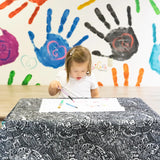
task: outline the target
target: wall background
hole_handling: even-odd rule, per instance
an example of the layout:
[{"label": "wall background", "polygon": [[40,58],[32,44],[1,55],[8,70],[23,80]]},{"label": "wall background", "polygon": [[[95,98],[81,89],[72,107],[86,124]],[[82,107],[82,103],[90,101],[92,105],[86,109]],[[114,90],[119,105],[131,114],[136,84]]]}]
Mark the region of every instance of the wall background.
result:
[{"label": "wall background", "polygon": [[[15,37],[18,43],[18,55],[13,62],[9,62],[10,57],[6,58],[9,48],[4,53],[4,45],[9,41],[7,40],[4,42],[2,37],[4,33],[1,30],[0,45],[0,84],[3,85],[8,84],[8,80],[10,79],[12,85],[21,85],[27,75],[32,75],[28,82],[29,85],[34,85],[39,82],[42,85],[47,85],[54,79],[56,74],[59,70],[64,69],[64,66],[56,68],[44,66],[38,59],[32,43],[27,32],[31,31],[35,34],[34,42],[37,48],[41,48],[46,41],[46,23],[47,11],[50,7],[52,10],[51,31],[50,33],[58,35],[67,40],[70,47],[71,47],[86,34],[90,37],[81,44],[86,47],[91,51],[98,50],[104,55],[111,55],[111,48],[108,43],[94,34],[84,26],[84,22],[88,22],[98,30],[106,35],[111,31],[120,27],[128,28],[127,6],[131,7],[132,27],[139,43],[137,52],[130,58],[126,60],[120,61],[103,57],[92,55],[93,65],[93,71],[96,75],[97,79],[106,86],[114,86],[111,70],[114,66],[117,70],[118,85],[122,87],[124,82],[123,71],[123,64],[127,62],[129,69],[129,86],[135,86],[140,68],[144,68],[144,73],[141,86],[160,86],[160,70],[156,71],[150,68],[149,60],[152,53],[153,46],[157,48],[153,51],[156,52],[156,58],[152,61],[158,70],[160,67],[160,55],[159,51],[160,33],[160,17],[159,13],[156,13],[150,2],[143,0],[139,3],[140,8],[139,13],[136,9],[136,1],[132,0],[97,0],[84,8],[79,10],[76,8],[80,5],[88,1],[86,0],[49,0],[39,7],[40,9],[33,21],[32,24],[28,24],[28,20],[33,12],[37,4],[24,0],[19,1],[15,1],[7,7],[0,10],[0,28],[6,31]],[[107,29],[101,21],[97,17],[94,10],[95,8],[99,8],[107,21],[111,24],[111,29]],[[66,21],[62,33],[58,33],[58,29],[63,13],[65,9],[69,9],[70,12]],[[17,8],[25,2],[28,2],[28,6],[12,18],[7,17],[9,13]],[[106,4],[111,4],[120,22],[120,26],[114,22],[113,18],[106,8]],[[70,38],[67,39],[66,36],[69,31],[75,17],[80,17],[79,22]],[[153,33],[152,26],[154,23],[156,27],[156,42],[152,41],[155,37]],[[156,0],[154,2],[159,10],[160,7],[160,2]],[[12,51],[17,47],[13,46]],[[2,0],[0,4],[6,1]],[[95,68],[95,64],[99,66]]]}]

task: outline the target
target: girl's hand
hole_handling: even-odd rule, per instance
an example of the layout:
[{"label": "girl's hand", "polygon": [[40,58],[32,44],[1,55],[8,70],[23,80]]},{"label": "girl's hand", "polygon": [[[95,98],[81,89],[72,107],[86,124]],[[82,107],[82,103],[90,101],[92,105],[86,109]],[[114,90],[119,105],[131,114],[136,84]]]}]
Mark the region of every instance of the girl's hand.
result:
[{"label": "girl's hand", "polygon": [[53,87],[59,90],[63,89],[62,88],[61,83],[58,81],[54,81],[52,82],[53,84],[52,83]]},{"label": "girl's hand", "polygon": [[91,97],[94,98],[99,97],[99,92],[98,88],[94,89],[91,89]]},{"label": "girl's hand", "polygon": [[48,89],[49,94],[52,96],[56,95],[62,88],[61,83],[58,81],[55,80],[51,82]]}]

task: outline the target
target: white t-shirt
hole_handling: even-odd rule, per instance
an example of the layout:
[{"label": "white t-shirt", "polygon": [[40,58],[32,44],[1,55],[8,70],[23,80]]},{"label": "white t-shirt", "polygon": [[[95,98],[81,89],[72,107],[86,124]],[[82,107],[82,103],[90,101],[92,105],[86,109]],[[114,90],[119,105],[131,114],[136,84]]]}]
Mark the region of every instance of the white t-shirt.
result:
[{"label": "white t-shirt", "polygon": [[[65,70],[60,71],[57,75],[56,80],[60,82],[64,91],[68,93],[68,95],[70,95],[72,97],[86,98],[90,98],[91,96],[91,89],[96,89],[98,86],[97,81],[93,73],[92,72],[90,76],[87,75],[79,80],[77,80],[71,77],[69,77],[69,79],[68,84],[66,79],[67,75]],[[67,97],[61,90],[59,97]]]}]

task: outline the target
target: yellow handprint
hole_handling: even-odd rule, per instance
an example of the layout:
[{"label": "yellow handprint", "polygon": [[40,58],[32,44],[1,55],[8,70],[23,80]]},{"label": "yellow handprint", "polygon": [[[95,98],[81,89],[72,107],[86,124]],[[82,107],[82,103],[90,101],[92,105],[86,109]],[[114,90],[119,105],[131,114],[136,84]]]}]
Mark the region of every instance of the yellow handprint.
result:
[{"label": "yellow handprint", "polygon": [[80,10],[89,5],[95,2],[97,0],[90,0],[86,2],[80,5],[79,5],[77,9]]}]

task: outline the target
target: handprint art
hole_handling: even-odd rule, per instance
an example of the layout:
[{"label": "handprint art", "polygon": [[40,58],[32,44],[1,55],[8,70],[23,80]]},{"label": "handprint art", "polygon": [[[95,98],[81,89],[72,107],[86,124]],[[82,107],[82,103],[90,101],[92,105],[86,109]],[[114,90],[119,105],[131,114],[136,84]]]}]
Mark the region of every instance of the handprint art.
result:
[{"label": "handprint art", "polygon": [[[44,4],[47,0],[28,0],[29,2],[36,3],[37,5],[37,6],[31,16],[29,20],[28,19],[28,24],[32,24],[32,23],[40,8],[40,6]],[[12,18],[24,9],[28,4],[28,2],[24,2],[21,6],[14,10],[15,11],[10,12],[8,16],[10,17],[8,18]],[[5,0],[4,2],[0,4],[0,10],[1,10],[12,4],[14,1],[18,1],[16,0]]]},{"label": "handprint art", "polygon": [[[158,16],[160,13],[160,11],[154,0],[149,0],[150,3],[153,9]],[[135,0],[136,6],[136,12],[139,13],[140,11],[140,1],[139,0]]]},{"label": "handprint art", "polygon": [[[34,47],[34,50],[40,63],[42,63],[44,66],[56,68],[60,67],[64,65],[66,55],[68,50],[71,48],[68,43],[66,39],[57,34],[51,34],[51,23],[52,9],[48,9],[47,14],[47,25],[46,29],[47,33],[46,39],[47,39],[43,46],[39,49],[35,46],[34,39],[34,33],[31,31],[28,32],[29,36],[30,39]],[[66,9],[63,14],[61,20],[58,31],[58,33],[61,33],[63,30],[64,25],[67,20],[70,10]],[[76,17],[73,21],[73,23],[66,37],[67,39],[71,37],[78,24],[79,20],[79,17]],[[73,45],[74,46],[81,45],[84,41],[88,39],[88,35],[83,36],[78,42]]]},{"label": "handprint art", "polygon": [[80,10],[87,6],[88,6],[95,2],[97,0],[90,0],[78,6],[77,9]]},{"label": "handprint art", "polygon": [[[94,55],[105,57],[108,57],[116,60],[121,61],[127,60],[133,56],[133,54],[137,52],[139,44],[136,36],[131,26],[132,25],[131,16],[131,9],[129,5],[127,8],[128,22],[129,26],[128,28],[124,27],[120,27],[116,29],[112,30],[105,36],[104,33],[103,33],[99,31],[88,22],[85,22],[85,27],[102,39],[103,39],[108,43],[109,43],[112,50],[112,55],[104,55],[99,52],[101,51],[96,50],[91,53]],[[100,8],[95,8],[95,12],[99,20],[104,24],[107,29],[111,29],[111,25],[107,22],[105,18],[99,9]],[[113,17],[116,24],[119,25],[120,23],[115,12],[110,4],[107,4],[107,9],[110,13],[112,17]]]},{"label": "handprint art", "polygon": [[3,35],[0,36],[0,66],[11,63],[15,61],[19,54],[18,50],[19,46],[19,45],[15,37],[6,30],[5,30],[1,28],[0,29],[2,31]]},{"label": "handprint art", "polygon": [[[7,84],[10,85],[12,85],[13,84],[15,75],[15,71],[13,70],[11,70],[9,76]],[[32,78],[32,74],[27,74],[21,84],[22,85],[28,85],[28,84]],[[35,85],[40,85],[40,83],[36,83]]]},{"label": "handprint art", "polygon": [[156,38],[156,25],[154,24],[152,25],[153,33],[153,40],[154,46],[153,44],[152,51],[150,57],[149,62],[151,69],[155,71],[159,74],[160,74],[160,45],[158,44],[156,44],[157,39]]},{"label": "handprint art", "polygon": [[[124,73],[123,72],[124,78],[124,86],[128,86],[129,84],[129,69],[128,64],[124,63],[123,65],[123,69]],[[137,81],[135,86],[139,87],[142,81],[144,72],[144,68],[140,68],[139,71],[138,78],[137,76]],[[112,74],[114,86],[119,86],[117,80],[117,70],[114,66],[112,69]]]}]

